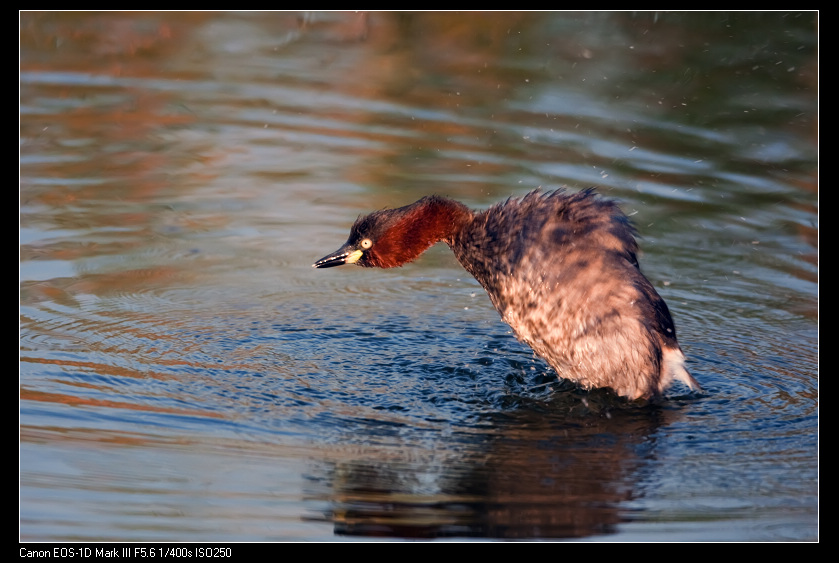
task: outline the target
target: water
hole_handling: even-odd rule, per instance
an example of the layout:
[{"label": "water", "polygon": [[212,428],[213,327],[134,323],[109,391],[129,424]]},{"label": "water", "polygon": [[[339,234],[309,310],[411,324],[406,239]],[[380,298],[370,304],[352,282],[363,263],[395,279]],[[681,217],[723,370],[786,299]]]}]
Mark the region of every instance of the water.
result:
[{"label": "water", "polygon": [[[20,538],[25,541],[185,541],[345,540],[353,538],[574,538],[592,540],[816,540],[818,536],[818,259],[817,14],[811,13],[131,13],[21,13],[20,264]],[[311,262],[341,245],[355,216],[438,192],[479,208],[538,187],[578,189],[592,185],[619,201],[641,231],[642,268],[671,307],[690,369],[706,390],[697,396],[675,386],[663,406],[625,406],[603,392],[584,393],[567,384],[512,336],[481,289],[440,244],[415,263],[395,270],[311,269]]]}]

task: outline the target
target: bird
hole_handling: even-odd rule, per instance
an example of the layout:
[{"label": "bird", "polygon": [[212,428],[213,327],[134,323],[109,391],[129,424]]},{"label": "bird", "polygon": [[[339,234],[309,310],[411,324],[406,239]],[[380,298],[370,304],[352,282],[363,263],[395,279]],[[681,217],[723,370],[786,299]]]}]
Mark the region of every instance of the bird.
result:
[{"label": "bird", "polygon": [[674,381],[681,381],[693,391],[703,390],[685,367],[686,358],[677,340],[675,327],[668,306],[639,268],[636,229],[615,201],[602,196],[594,187],[576,192],[534,190],[521,197],[511,197],[480,212],[452,199],[432,194],[404,207],[379,210],[359,217],[351,227],[349,238],[339,249],[315,262],[313,268],[328,268],[347,264],[390,269],[413,261],[436,242],[446,242],[462,266],[475,277],[518,340],[528,345],[553,368],[560,379],[570,380],[583,389],[609,388],[627,400],[659,400]]}]

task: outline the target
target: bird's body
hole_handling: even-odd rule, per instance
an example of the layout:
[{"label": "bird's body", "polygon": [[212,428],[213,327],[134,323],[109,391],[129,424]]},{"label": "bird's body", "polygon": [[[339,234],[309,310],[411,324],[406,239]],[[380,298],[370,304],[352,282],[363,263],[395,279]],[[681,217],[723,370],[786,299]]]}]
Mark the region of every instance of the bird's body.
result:
[{"label": "bird's body", "polygon": [[511,198],[482,212],[473,212],[457,201],[432,195],[402,208],[374,212],[357,220],[344,247],[317,262],[314,267],[327,267],[348,263],[371,267],[394,267],[412,261],[434,243],[445,240],[460,263],[480,282],[505,322],[509,323],[518,339],[530,346],[556,370],[559,376],[587,388],[608,387],[628,399],[656,399],[676,379],[696,389],[700,387],[684,367],[684,356],[676,339],[675,328],[667,306],[639,268],[636,256],[638,249],[631,224],[615,203],[598,196],[592,189],[572,194],[562,191],[530,193],[519,199]]}]

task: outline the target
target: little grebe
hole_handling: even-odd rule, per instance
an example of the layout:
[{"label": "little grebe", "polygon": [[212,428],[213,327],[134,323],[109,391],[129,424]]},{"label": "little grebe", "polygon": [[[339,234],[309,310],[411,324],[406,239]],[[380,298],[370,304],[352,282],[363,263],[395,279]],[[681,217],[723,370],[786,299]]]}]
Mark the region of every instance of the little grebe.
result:
[{"label": "little grebe", "polygon": [[586,389],[608,387],[628,399],[656,399],[677,379],[696,390],[702,389],[684,367],[685,358],[676,339],[675,327],[667,306],[638,266],[635,230],[618,206],[590,189],[576,193],[534,191],[519,199],[511,198],[482,212],[474,212],[461,203],[439,196],[427,196],[406,207],[377,211],[359,218],[352,227],[348,241],[338,250],[313,264],[320,269],[346,264],[385,268],[397,267],[412,261],[436,242],[446,241],[463,267],[483,286],[505,322],[511,326],[517,338],[527,344],[557,371],[559,377],[569,379]]}]

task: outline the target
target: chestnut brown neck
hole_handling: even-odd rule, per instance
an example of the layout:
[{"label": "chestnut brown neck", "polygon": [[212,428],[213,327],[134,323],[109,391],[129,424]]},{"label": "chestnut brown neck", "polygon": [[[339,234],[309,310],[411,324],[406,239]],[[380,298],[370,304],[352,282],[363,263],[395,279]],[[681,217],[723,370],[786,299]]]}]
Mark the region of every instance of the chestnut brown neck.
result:
[{"label": "chestnut brown neck", "polygon": [[454,238],[473,217],[473,213],[465,205],[453,200],[437,196],[428,196],[410,205],[397,209],[378,212],[376,219],[382,221],[382,230],[368,256],[368,265],[385,268],[400,266],[414,260],[435,243],[444,241],[451,245]]}]

